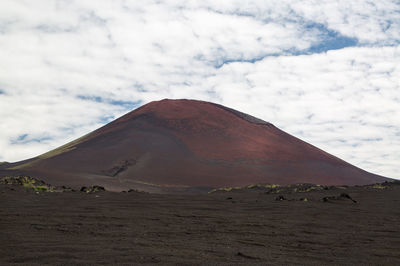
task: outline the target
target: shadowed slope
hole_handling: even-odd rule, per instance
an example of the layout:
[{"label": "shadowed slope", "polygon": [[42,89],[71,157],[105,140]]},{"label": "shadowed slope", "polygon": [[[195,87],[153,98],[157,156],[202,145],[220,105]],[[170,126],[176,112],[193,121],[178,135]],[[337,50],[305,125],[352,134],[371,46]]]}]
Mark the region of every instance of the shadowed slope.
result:
[{"label": "shadowed slope", "polygon": [[74,186],[97,184],[113,190],[121,190],[135,188],[151,191],[163,191],[171,189],[184,189],[196,187],[216,187],[239,186],[260,183],[289,184],[298,183],[311,183],[327,185],[346,185],[365,184],[384,181],[385,178],[368,173],[282,131],[269,123],[229,108],[206,102],[190,100],[163,100],[145,105],[129,113],[101,128],[79,139],[50,152],[24,162],[8,165],[9,171],[21,172],[38,176],[55,185],[70,185]]}]

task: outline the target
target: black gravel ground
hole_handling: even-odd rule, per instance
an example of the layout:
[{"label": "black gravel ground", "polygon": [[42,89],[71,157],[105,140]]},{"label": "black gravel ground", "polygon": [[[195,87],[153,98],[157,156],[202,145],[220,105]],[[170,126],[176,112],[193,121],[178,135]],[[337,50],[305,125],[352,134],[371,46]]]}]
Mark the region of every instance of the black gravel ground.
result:
[{"label": "black gravel ground", "polygon": [[293,193],[289,190],[276,191],[267,193],[263,190],[240,190],[232,192],[218,192],[206,195],[164,195],[133,192],[126,193],[98,192],[92,193],[78,192],[36,192],[17,185],[0,184],[0,265],[127,265],[138,264],[231,265],[235,264],[250,265],[400,265],[400,185],[394,183],[381,186],[334,188]]}]

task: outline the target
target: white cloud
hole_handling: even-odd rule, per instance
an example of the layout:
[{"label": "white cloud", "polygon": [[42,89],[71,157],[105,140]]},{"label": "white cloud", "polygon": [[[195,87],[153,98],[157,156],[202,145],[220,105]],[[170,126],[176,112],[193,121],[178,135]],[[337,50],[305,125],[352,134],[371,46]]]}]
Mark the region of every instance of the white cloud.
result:
[{"label": "white cloud", "polygon": [[[0,3],[0,160],[14,161],[34,156],[82,135],[125,112],[137,102],[145,103],[163,98],[193,98],[218,102],[264,119],[301,138],[362,168],[383,175],[400,178],[397,168],[400,157],[400,90],[399,86],[400,74],[400,17],[398,1],[295,1],[132,1],[30,1],[6,0]],[[120,101],[129,102],[125,105],[118,105]]]}]

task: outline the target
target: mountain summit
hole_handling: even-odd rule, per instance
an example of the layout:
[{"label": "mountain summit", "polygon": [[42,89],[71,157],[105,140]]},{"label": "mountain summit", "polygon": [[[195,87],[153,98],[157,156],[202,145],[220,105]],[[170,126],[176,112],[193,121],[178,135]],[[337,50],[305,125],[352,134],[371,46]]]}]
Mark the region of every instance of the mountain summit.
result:
[{"label": "mountain summit", "polygon": [[277,184],[311,183],[325,185],[359,185],[386,181],[386,178],[366,172],[295,137],[284,132],[270,123],[224,106],[203,101],[187,100],[162,100],[147,104],[92,132],[76,140],[47,153],[31,159],[1,167],[3,173],[25,174],[38,177],[52,184],[76,186],[91,185],[101,185],[111,190],[119,191],[131,188],[154,192],[181,190],[188,190],[203,187],[209,188],[241,186],[264,183]]}]

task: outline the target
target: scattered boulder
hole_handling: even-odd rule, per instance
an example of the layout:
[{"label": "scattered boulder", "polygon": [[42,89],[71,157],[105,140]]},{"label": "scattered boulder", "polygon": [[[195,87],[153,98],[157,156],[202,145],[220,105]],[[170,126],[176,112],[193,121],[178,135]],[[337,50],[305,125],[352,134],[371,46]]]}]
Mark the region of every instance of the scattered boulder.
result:
[{"label": "scattered boulder", "polygon": [[237,256],[248,259],[260,259],[257,257],[251,256],[243,253],[241,252],[237,252],[236,255]]},{"label": "scattered boulder", "polygon": [[102,191],[105,191],[105,188],[104,187],[95,185],[96,186],[84,187],[86,186],[82,187],[81,187],[80,191],[82,192],[89,193],[94,193]]},{"label": "scattered boulder", "polygon": [[323,202],[327,202],[331,199],[334,199],[336,197],[323,197],[322,200]]},{"label": "scattered boulder", "polygon": [[352,198],[349,194],[345,193],[341,193],[340,196],[342,198],[344,198],[349,199],[355,203],[356,203],[358,202],[353,199]]},{"label": "scattered boulder", "polygon": [[352,198],[349,194],[345,193],[342,193],[338,196],[328,196],[323,198],[322,201],[325,202],[336,201],[334,200],[348,199],[355,203],[357,203],[357,201]]},{"label": "scattered boulder", "polygon": [[287,199],[282,195],[279,195],[278,198],[277,196],[275,200],[278,201],[282,201]]},{"label": "scattered boulder", "polygon": [[38,192],[38,191],[43,192],[54,192],[54,187],[48,184],[41,180],[27,176],[18,176],[16,177],[4,177],[0,178],[0,183],[3,184],[9,185],[22,186],[28,190],[32,190]]}]

